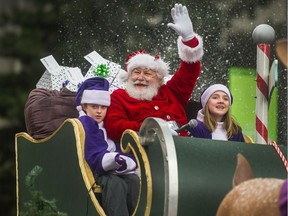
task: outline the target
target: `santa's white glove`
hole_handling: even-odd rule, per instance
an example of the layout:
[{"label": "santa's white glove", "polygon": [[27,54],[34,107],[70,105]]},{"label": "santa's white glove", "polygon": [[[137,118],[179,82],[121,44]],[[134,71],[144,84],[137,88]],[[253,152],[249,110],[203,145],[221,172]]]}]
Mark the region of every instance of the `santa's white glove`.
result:
[{"label": "santa's white glove", "polygon": [[195,34],[193,30],[193,26],[188,13],[186,6],[182,6],[182,4],[175,4],[174,8],[171,9],[171,15],[173,19],[174,23],[168,23],[167,26],[171,28],[175,31],[181,36],[183,41],[185,42],[190,40],[195,37]]}]

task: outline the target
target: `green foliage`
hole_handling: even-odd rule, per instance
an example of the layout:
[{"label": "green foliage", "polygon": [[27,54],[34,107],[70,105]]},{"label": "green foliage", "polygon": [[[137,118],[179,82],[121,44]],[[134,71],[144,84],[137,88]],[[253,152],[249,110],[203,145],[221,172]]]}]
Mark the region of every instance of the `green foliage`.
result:
[{"label": "green foliage", "polygon": [[40,166],[36,165],[27,175],[25,179],[25,183],[28,188],[31,195],[31,200],[28,200],[30,201],[24,203],[23,211],[22,211],[20,215],[23,216],[67,216],[67,214],[59,211],[57,208],[55,199],[49,200],[45,199],[41,191],[37,190],[35,185],[35,181],[38,176],[42,171],[43,170]]}]

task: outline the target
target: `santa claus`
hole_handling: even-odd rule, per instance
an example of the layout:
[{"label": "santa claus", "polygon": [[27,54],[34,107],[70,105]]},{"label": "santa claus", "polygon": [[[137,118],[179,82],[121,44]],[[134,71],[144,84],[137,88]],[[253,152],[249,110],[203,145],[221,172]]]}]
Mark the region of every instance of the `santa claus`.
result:
[{"label": "santa claus", "polygon": [[[185,109],[196,83],[196,81],[200,74],[200,60],[203,55],[203,45],[202,38],[194,32],[192,23],[189,17],[187,7],[180,4],[175,4],[171,11],[173,22],[167,25],[171,28],[179,35],[177,42],[179,56],[181,60],[179,69],[170,80],[165,83],[164,79],[169,73],[169,64],[165,62],[162,58],[157,55],[151,55],[143,50],[136,51],[128,55],[126,59],[126,72],[122,78],[127,84],[126,89],[117,89],[111,95],[111,104],[108,110],[105,122],[105,127],[110,138],[116,141],[119,141],[123,132],[127,129],[131,129],[138,132],[142,123],[147,117],[156,117],[166,120],[168,124],[173,126],[173,129],[183,125],[187,123],[187,119]],[[187,135],[183,131],[180,135]]]}]

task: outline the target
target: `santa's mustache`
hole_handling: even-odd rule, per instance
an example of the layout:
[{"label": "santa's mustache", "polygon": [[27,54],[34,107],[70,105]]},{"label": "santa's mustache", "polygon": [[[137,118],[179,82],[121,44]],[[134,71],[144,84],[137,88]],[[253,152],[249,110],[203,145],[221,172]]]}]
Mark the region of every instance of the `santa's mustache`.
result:
[{"label": "santa's mustache", "polygon": [[137,80],[132,83],[135,85],[144,85],[148,86],[150,84],[146,81],[141,81]]}]

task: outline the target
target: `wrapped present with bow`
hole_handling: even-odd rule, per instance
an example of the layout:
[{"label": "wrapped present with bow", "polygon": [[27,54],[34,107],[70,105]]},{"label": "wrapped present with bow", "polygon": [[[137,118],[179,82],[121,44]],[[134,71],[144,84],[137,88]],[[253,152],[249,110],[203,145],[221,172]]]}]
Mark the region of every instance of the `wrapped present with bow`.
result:
[{"label": "wrapped present with bow", "polygon": [[77,92],[78,88],[78,85],[83,82],[84,78],[85,79],[81,72],[81,69],[77,67],[73,67],[60,66],[52,55],[50,55],[41,59],[40,59],[43,65],[45,66],[46,70],[36,85],[36,88],[42,88],[50,90],[56,90],[60,91],[61,88],[65,87],[69,90],[73,92]]},{"label": "wrapped present with bow", "polygon": [[91,63],[91,66],[85,76],[85,79],[93,77],[102,77],[108,80],[109,82],[109,91],[112,92],[116,89],[125,87],[124,83],[119,79],[120,74],[125,73],[126,73],[121,67],[120,65],[111,61],[105,59],[99,54],[95,51],[93,51],[84,57],[87,61]]}]

